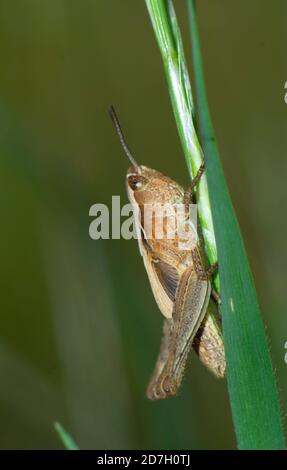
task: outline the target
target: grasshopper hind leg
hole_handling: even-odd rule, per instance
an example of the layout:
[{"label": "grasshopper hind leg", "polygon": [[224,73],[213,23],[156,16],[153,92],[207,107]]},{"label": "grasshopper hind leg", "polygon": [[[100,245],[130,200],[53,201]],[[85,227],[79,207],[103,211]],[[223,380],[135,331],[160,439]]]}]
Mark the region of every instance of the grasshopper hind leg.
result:
[{"label": "grasshopper hind leg", "polygon": [[195,336],[200,326],[205,315],[210,296],[211,287],[209,281],[203,281],[198,278],[192,267],[189,267],[184,273],[177,291],[173,311],[172,319],[169,323],[169,328],[165,324],[165,329],[160,353],[152,379],[148,388],[148,397],[152,399],[163,399],[169,396],[175,395],[180,386],[187,358]]},{"label": "grasshopper hind leg", "polygon": [[161,342],[160,350],[158,358],[156,363],[155,368],[147,388],[146,394],[148,398],[152,400],[156,400],[159,398],[158,389],[159,380],[160,376],[166,365],[168,359],[173,327],[173,320],[165,319],[163,325],[163,334]]}]

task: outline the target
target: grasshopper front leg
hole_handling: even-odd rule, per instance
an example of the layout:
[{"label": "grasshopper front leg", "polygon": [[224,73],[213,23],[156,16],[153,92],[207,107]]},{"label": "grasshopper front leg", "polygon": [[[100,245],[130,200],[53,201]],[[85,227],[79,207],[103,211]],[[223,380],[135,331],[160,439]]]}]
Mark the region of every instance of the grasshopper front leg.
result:
[{"label": "grasshopper front leg", "polygon": [[189,187],[185,192],[184,197],[184,202],[186,209],[186,213],[189,214],[189,205],[192,200],[195,189],[199,182],[205,170],[205,165],[206,164],[202,163],[199,168]]}]

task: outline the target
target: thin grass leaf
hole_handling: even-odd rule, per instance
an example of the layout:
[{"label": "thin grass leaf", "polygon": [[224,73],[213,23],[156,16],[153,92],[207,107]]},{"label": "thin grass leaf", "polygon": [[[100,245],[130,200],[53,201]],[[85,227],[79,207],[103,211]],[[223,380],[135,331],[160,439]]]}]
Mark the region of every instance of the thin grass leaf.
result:
[{"label": "thin grass leaf", "polygon": [[80,450],[76,443],[74,441],[71,437],[59,422],[55,422],[54,425],[54,427],[62,442],[64,446],[67,450]]},{"label": "thin grass leaf", "polygon": [[[279,403],[275,381],[263,326],[258,305],[253,281],[237,221],[222,170],[209,114],[205,92],[194,10],[194,2],[189,2],[195,73],[199,111],[200,125],[202,132],[204,153],[207,169],[207,179],[202,179],[197,196],[199,203],[199,215],[202,226],[208,258],[211,263],[216,259],[216,249],[211,212],[213,216],[220,267],[219,271],[222,301],[223,322],[228,371],[228,384],[233,417],[239,449],[285,449]],[[202,153],[195,130],[193,120],[193,108],[188,104],[194,101],[186,98],[191,93],[179,29],[171,1],[159,0],[146,0],[147,5],[163,60],[176,122],[185,156],[191,177],[195,175],[202,158]],[[211,207],[207,187],[207,180],[211,198]]]}]

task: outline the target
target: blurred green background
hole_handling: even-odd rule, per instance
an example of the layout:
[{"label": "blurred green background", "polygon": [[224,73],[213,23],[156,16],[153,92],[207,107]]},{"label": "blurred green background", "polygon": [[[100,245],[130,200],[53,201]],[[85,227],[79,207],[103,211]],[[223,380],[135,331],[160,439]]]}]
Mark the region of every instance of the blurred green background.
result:
[{"label": "blurred green background", "polygon": [[[235,442],[225,381],[219,381],[203,368],[194,353],[190,359],[184,384],[178,397],[153,404],[145,398],[145,389],[158,352],[162,319],[151,293],[136,241],[114,240],[93,241],[89,237],[89,207],[97,201],[111,206],[111,196],[120,194],[122,203],[127,203],[124,182],[127,165],[107,113],[111,102],[116,106],[130,146],[139,162],[160,170],[186,186],[188,177],[171,109],[161,61],[144,2],[129,0],[0,0],[0,175],[2,191],[0,369],[0,448],[62,448],[53,428],[53,421],[60,420],[82,448],[234,448]],[[242,230],[255,279],[278,383],[283,412],[286,413],[287,369],[284,359],[287,338],[286,307],[287,225],[286,221],[287,161],[286,105],[284,101],[284,84],[287,79],[286,49],[287,33],[286,26],[287,4],[285,0],[277,0],[272,3],[259,1],[200,0],[197,5],[209,100],[225,172]],[[190,66],[190,51],[186,4],[183,0],[175,2]]]}]

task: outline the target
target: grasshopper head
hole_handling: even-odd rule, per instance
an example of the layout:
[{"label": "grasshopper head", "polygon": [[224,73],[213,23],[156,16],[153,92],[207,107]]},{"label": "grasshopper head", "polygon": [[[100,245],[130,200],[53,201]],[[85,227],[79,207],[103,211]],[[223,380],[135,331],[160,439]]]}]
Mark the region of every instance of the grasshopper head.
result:
[{"label": "grasshopper head", "polygon": [[126,180],[128,196],[131,202],[139,204],[152,204],[157,203],[161,204],[178,202],[183,196],[183,189],[174,181],[157,171],[139,164],[137,163],[129,149],[126,142],[117,116],[113,107],[110,110],[110,115],[123,148],[132,165],[128,170]]},{"label": "grasshopper head", "polygon": [[137,167],[131,166],[128,170],[126,178],[126,183],[129,199],[134,201],[139,204],[152,204],[156,203],[160,204],[175,203],[180,202],[183,197],[183,189],[174,181],[170,178],[155,170],[142,165]]}]

